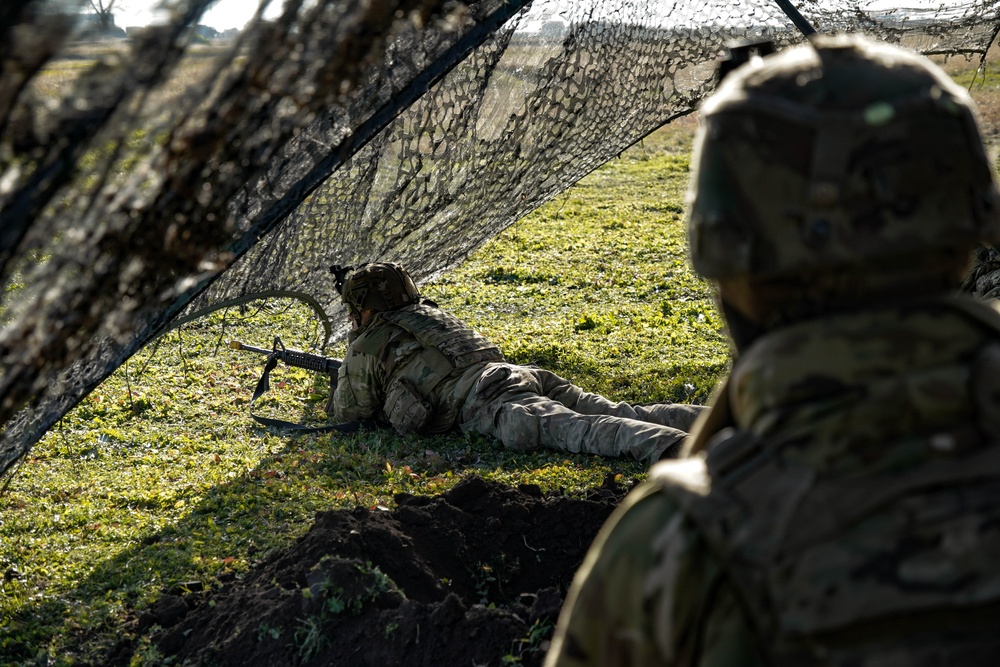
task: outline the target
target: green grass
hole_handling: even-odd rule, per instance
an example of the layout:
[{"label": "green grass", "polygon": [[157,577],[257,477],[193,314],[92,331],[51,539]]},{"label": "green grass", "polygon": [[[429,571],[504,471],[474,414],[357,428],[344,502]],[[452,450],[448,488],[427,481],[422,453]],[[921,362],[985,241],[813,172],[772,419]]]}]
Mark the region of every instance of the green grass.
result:
[{"label": "green grass", "polygon": [[[257,427],[248,414],[248,403],[263,359],[225,347],[231,337],[265,347],[277,332],[287,345],[307,349],[320,338],[318,325],[298,306],[277,303],[207,318],[168,335],[130,361],[61,421],[18,467],[0,501],[0,665],[67,664],[101,659],[121,636],[132,636],[136,615],[166,591],[189,581],[211,588],[244,571],[271,550],[283,548],[308,529],[315,511],[357,506],[391,506],[394,493],[434,494],[448,489],[465,475],[476,474],[508,484],[529,482],[574,493],[599,483],[610,473],[629,481],[645,474],[642,464],[554,452],[514,453],[483,437],[400,437],[384,431],[350,436],[273,434]],[[704,402],[728,364],[728,349],[709,287],[688,269],[681,207],[688,174],[687,155],[666,150],[677,145],[677,137],[662,135],[634,148],[479,250],[460,268],[422,291],[496,341],[513,361],[548,367],[587,388],[619,400]],[[295,420],[322,421],[328,381],[299,370],[278,368],[258,412]]]}]

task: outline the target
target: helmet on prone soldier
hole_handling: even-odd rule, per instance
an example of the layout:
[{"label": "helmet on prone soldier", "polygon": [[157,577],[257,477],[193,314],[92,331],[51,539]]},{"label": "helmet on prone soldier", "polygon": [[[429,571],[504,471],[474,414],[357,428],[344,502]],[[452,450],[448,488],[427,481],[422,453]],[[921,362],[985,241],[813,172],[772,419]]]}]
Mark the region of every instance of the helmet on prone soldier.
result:
[{"label": "helmet on prone soldier", "polygon": [[696,144],[687,220],[695,271],[718,281],[723,302],[757,324],[778,323],[821,311],[832,304],[855,304],[882,297],[905,286],[923,290],[951,289],[960,281],[975,243],[1000,239],[1000,203],[969,95],[928,59],[898,47],[850,36],[815,36],[810,44],[789,48],[772,56],[755,59],[733,71],[701,108],[702,124]]},{"label": "helmet on prone soldier", "polygon": [[394,310],[420,301],[420,296],[413,280],[401,265],[394,263],[378,262],[363,265],[355,269],[344,282],[341,293],[341,297],[353,316],[360,318],[362,311],[369,310],[378,312]]}]

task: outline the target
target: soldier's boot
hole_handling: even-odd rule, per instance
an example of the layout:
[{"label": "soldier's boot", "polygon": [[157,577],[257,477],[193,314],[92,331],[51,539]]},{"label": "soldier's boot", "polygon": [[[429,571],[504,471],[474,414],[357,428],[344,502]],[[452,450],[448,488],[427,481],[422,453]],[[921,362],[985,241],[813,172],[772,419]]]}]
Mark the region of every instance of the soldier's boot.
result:
[{"label": "soldier's boot", "polygon": [[587,453],[613,457],[628,456],[649,463],[665,458],[676,456],[687,433],[678,429],[632,419],[605,415],[586,415],[578,413],[555,401],[539,396],[528,396],[501,406],[494,419],[494,432],[504,445],[512,449],[527,450],[541,447],[575,453]]}]

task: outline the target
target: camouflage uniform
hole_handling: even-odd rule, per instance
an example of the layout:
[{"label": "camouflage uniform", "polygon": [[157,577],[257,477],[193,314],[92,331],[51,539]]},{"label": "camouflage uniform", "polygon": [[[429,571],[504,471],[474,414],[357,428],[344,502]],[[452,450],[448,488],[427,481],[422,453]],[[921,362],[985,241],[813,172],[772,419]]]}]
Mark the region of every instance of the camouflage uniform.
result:
[{"label": "camouflage uniform", "polygon": [[[730,323],[736,325],[738,357],[709,414],[692,435],[684,459],[654,465],[647,480],[626,498],[594,543],[569,592],[545,667],[836,665],[862,667],[1000,664],[1000,409],[1000,311],[967,297],[948,295],[937,279],[959,275],[925,251],[947,256],[979,239],[997,239],[997,194],[964,95],[921,58],[862,40],[822,38],[732,74],[704,111],[690,217],[693,259],[700,272],[720,281],[720,295]],[[944,130],[912,160],[891,144],[906,132],[890,124],[866,141],[864,123],[887,122],[894,113]],[[866,210],[852,196],[867,187],[857,163],[889,147],[880,185],[890,206]],[[808,140],[773,153],[762,150],[775,113],[815,128]],[[826,144],[824,107],[843,120],[852,106],[861,110],[857,132]],[[812,150],[839,152],[840,170],[809,157]],[[956,132],[947,117],[960,121],[966,146],[955,153]],[[727,215],[725,208],[742,199],[743,221]],[[748,178],[761,178],[759,193],[742,186]],[[821,95],[824,80],[845,95]],[[783,215],[795,226],[771,233]],[[902,299],[894,289],[909,284],[917,287]],[[726,133],[757,132],[743,143]],[[720,165],[719,158],[732,159],[733,172]],[[818,106],[804,112],[789,101]],[[865,89],[884,106],[864,100]],[[918,181],[891,181],[902,173]],[[929,153],[932,164],[914,164]]]},{"label": "camouflage uniform", "polygon": [[628,455],[650,462],[675,455],[702,406],[663,404],[644,406],[616,403],[586,392],[549,371],[507,364],[498,348],[452,315],[414,297],[413,302],[376,313],[356,334],[345,357],[328,410],[341,421],[373,419],[391,424],[400,433],[442,433],[454,428],[496,437],[506,446],[518,450],[545,448],[610,456]]},{"label": "camouflage uniform", "polygon": [[350,345],[339,372],[332,403],[335,418],[344,421],[374,419],[391,425],[402,433],[441,433],[451,430],[459,419],[466,401],[489,362],[502,362],[503,356],[497,347],[452,316],[427,304],[411,304],[398,309],[375,314]]},{"label": "camouflage uniform", "polygon": [[634,405],[623,402],[615,403],[601,396],[586,392],[550,371],[502,363],[485,366],[475,389],[466,401],[461,428],[463,432],[475,432],[495,437],[511,449],[526,450],[542,447],[577,453],[586,453],[613,456],[627,455],[651,463],[663,458],[675,456],[703,407],[683,404]]}]

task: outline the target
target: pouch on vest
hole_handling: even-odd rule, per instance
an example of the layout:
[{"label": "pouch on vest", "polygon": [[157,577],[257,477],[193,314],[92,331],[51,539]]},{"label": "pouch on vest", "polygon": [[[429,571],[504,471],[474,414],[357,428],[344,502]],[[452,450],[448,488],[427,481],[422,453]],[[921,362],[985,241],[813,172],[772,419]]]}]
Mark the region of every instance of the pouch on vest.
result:
[{"label": "pouch on vest", "polygon": [[388,389],[385,401],[385,413],[389,422],[401,434],[421,433],[432,417],[433,408],[412,386],[405,378],[396,378]]}]

